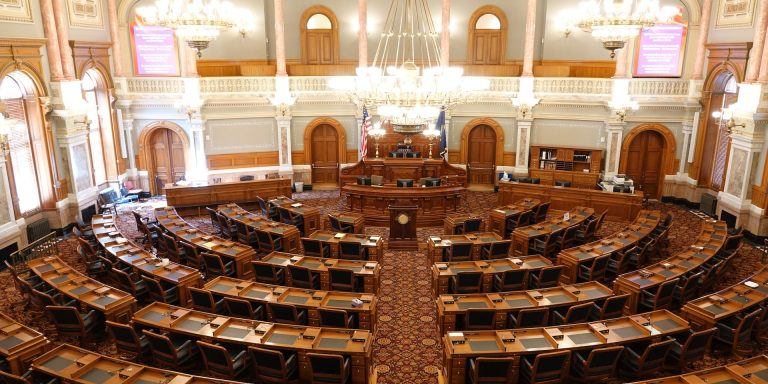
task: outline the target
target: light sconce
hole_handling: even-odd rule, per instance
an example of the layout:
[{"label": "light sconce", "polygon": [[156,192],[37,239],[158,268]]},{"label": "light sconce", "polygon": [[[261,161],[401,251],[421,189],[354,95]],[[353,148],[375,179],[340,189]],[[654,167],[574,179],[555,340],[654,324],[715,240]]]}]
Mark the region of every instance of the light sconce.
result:
[{"label": "light sconce", "polygon": [[369,130],[368,133],[369,136],[374,139],[375,145],[375,157],[379,159],[379,140],[385,136],[386,130],[382,128],[382,124],[379,120],[379,122],[375,123],[372,129]]},{"label": "light sconce", "polygon": [[524,120],[528,114],[531,113],[533,108],[539,103],[540,99],[536,98],[521,98],[520,97],[512,99],[513,104],[517,109],[519,113],[522,117]]},{"label": "light sconce", "polygon": [[433,144],[434,140],[441,136],[441,131],[436,128],[435,123],[428,124],[428,129],[423,131],[423,135],[429,140],[428,153],[429,151],[428,158],[430,159],[432,158],[433,148]]},{"label": "light sconce", "polygon": [[634,101],[627,101],[622,103],[613,103],[609,106],[616,112],[614,112],[618,121],[623,123],[628,115],[630,111],[634,111],[639,109],[639,104]]},{"label": "light sconce", "polygon": [[736,123],[734,119],[733,113],[730,106],[720,110],[712,112],[712,117],[718,120],[718,124],[720,128],[725,128],[730,136],[733,132],[734,128],[738,127],[745,128],[747,124],[741,123]]},{"label": "light sconce", "polygon": [[295,104],[297,97],[290,94],[290,86],[288,77],[284,76],[277,76],[275,79],[275,92],[272,97],[268,98],[269,102],[276,107],[279,113],[283,117],[285,117],[289,111],[291,106]]}]

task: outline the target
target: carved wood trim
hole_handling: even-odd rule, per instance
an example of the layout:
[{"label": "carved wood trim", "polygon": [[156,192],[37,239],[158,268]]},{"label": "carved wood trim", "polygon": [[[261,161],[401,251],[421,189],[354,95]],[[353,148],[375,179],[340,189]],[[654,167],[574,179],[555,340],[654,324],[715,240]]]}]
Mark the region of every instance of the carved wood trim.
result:
[{"label": "carved wood trim", "polygon": [[675,173],[675,158],[676,143],[674,135],[667,127],[661,124],[653,123],[643,124],[635,128],[626,135],[622,144],[619,167],[619,173],[626,173],[628,150],[632,142],[641,134],[648,131],[653,131],[658,133],[664,138],[664,147],[661,171],[662,173],[659,178],[658,190],[655,196],[662,196],[664,183],[666,175]]},{"label": "carved wood trim", "polygon": [[333,45],[333,64],[337,64],[339,61],[339,22],[334,12],[330,8],[320,5],[313,5],[306,9],[302,14],[300,21],[300,37],[301,59],[302,64],[308,64],[307,39],[307,30],[306,26],[310,17],[316,14],[322,14],[329,18],[331,22],[331,26]]},{"label": "carved wood trim", "polygon": [[342,124],[333,118],[325,117],[321,117],[313,120],[305,127],[304,132],[305,132],[304,139],[304,151],[305,161],[307,164],[311,164],[312,154],[312,134],[315,128],[316,128],[320,125],[326,124],[332,126],[336,131],[338,139],[339,164],[343,164],[347,162],[346,136],[346,132]]},{"label": "carved wood trim", "polygon": [[464,127],[462,131],[459,158],[459,163],[466,164],[468,157],[468,138],[471,131],[478,126],[483,125],[490,126],[494,131],[496,136],[495,165],[502,165],[504,160],[504,134],[502,126],[496,121],[490,118],[477,118],[468,122]]},{"label": "carved wood trim", "polygon": [[168,129],[179,135],[182,141],[184,149],[185,169],[189,169],[189,165],[193,163],[190,150],[191,147],[190,140],[183,128],[175,123],[168,121],[158,121],[150,124],[141,129],[138,140],[139,146],[139,154],[141,161],[140,166],[143,166],[148,172],[148,178],[151,191],[156,194],[163,191],[155,191],[155,173],[152,166],[151,155],[151,144],[149,140],[154,132],[159,129]]}]

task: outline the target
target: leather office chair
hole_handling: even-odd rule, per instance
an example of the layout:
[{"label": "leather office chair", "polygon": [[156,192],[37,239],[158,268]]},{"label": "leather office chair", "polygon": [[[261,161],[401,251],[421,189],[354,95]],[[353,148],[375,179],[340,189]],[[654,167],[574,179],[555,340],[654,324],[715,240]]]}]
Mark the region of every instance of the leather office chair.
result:
[{"label": "leather office chair", "polygon": [[299,214],[295,214],[290,210],[284,207],[277,207],[280,217],[280,221],[285,224],[296,226],[302,236],[306,235],[305,234],[304,229],[304,220],[303,216]]},{"label": "leather office chair", "polygon": [[9,384],[57,384],[60,382],[58,378],[53,378],[39,372],[31,370],[26,371],[23,375],[19,376],[5,371],[0,370],[0,383]]},{"label": "leather office chair", "polygon": [[549,315],[549,308],[531,308],[529,309],[523,309],[516,313],[512,312],[508,313],[507,319],[509,328],[519,328],[542,327],[547,326]]},{"label": "leather office chair", "polygon": [[196,347],[192,339],[178,336],[172,334],[168,336],[160,334],[144,329],[142,332],[148,339],[154,360],[154,364],[162,367],[180,371],[186,371],[190,370],[198,364],[198,355],[199,351]]},{"label": "leather office chair", "polygon": [[539,254],[544,256],[551,260],[555,259],[559,250],[559,240],[562,235],[563,229],[549,233],[542,238],[534,238],[528,249],[528,254]]},{"label": "leather office chair", "polygon": [[542,268],[538,274],[529,274],[530,277],[528,285],[529,289],[538,289],[543,288],[554,287],[558,285],[558,282],[564,266],[560,265],[556,265]]},{"label": "leather office chair", "polygon": [[716,325],[718,332],[714,339],[716,347],[723,347],[732,355],[740,357],[752,352],[751,341],[752,329],[760,313],[763,309],[758,309],[748,314],[739,314],[717,322]]},{"label": "leather office chair", "polygon": [[282,352],[274,350],[250,346],[248,349],[254,370],[254,377],[262,383],[287,384],[298,384],[298,359],[296,353],[288,351]]},{"label": "leather office chair", "polygon": [[137,227],[137,231],[143,235],[135,239],[143,243],[148,243],[151,245],[155,244],[158,239],[156,233],[149,228],[157,226],[157,222],[150,222],[148,218],[143,216],[137,211],[133,210],[132,213]]},{"label": "leather office chair", "polygon": [[330,290],[339,291],[357,292],[359,288],[359,283],[352,270],[343,268],[332,268],[328,268]]},{"label": "leather office chair", "polygon": [[221,232],[220,236],[226,239],[232,239],[236,229],[229,218],[225,215],[221,213],[217,213],[219,222],[220,224]]},{"label": "leather office chair", "polygon": [[214,228],[214,232],[212,234],[216,235],[220,235],[222,233],[222,229],[219,220],[217,211],[209,207],[205,207],[205,208],[208,213],[212,228]]},{"label": "leather office chair", "polygon": [[344,328],[349,328],[351,329],[356,328],[356,315],[341,309],[319,308],[317,309],[319,320],[319,326],[323,327]]},{"label": "leather office chair", "polygon": [[238,221],[234,221],[235,226],[237,233],[236,232],[237,242],[248,245],[255,249],[258,249],[258,240],[256,235],[251,227],[242,222]]},{"label": "leather office chair", "polygon": [[174,305],[179,305],[179,294],[177,286],[173,286],[163,287],[162,283],[150,277],[144,277],[143,281],[145,282],[149,293],[150,300]]},{"label": "leather office chair", "polygon": [[574,247],[576,244],[576,234],[579,229],[579,225],[572,225],[572,226],[565,228],[560,238],[559,248],[562,250]]},{"label": "leather office chair", "polygon": [[223,299],[216,301],[210,291],[205,290],[193,287],[187,287],[192,301],[192,308],[195,310],[215,314],[225,314],[224,300]]},{"label": "leather office chair", "polygon": [[258,243],[258,249],[260,253],[264,253],[268,254],[274,251],[283,251],[282,237],[274,236],[269,232],[259,230],[255,230],[256,235]]},{"label": "leather office chair", "polygon": [[622,316],[624,307],[629,298],[630,294],[624,294],[620,295],[609,296],[602,304],[592,303],[593,307],[590,318],[591,321],[605,320],[620,317]]},{"label": "leather office chair", "polygon": [[674,366],[678,371],[685,373],[688,369],[688,363],[698,361],[703,358],[705,353],[709,348],[714,337],[717,332],[717,328],[712,328],[696,332],[690,330],[682,334],[675,335],[672,339],[674,341],[667,355],[667,364]]},{"label": "leather office chair", "polygon": [[492,241],[489,245],[481,247],[481,258],[485,260],[505,258],[509,257],[509,252],[511,247],[512,241],[510,240],[503,240],[499,241]]},{"label": "leather office chair", "polygon": [[205,270],[205,264],[202,258],[201,254],[199,250],[195,245],[191,243],[186,241],[180,240],[179,245],[183,250],[186,257],[185,259],[187,265],[195,269],[201,270]]},{"label": "leather office chair", "polygon": [[226,312],[229,316],[255,320],[264,320],[266,317],[263,305],[256,305],[255,308],[251,301],[236,298],[224,297],[223,299]]},{"label": "leather office chair", "polygon": [[667,309],[671,307],[674,292],[678,283],[679,278],[668,280],[659,285],[655,292],[650,292],[646,290],[641,291],[638,306],[638,313],[662,309]]},{"label": "leather office chair", "polygon": [[539,205],[536,210],[532,219],[532,223],[539,223],[545,220],[551,203],[549,202],[544,202]]},{"label": "leather office chair", "polygon": [[482,292],[482,282],[483,272],[458,272],[455,276],[451,276],[449,283],[451,293],[478,293]]},{"label": "leather office chair", "polygon": [[266,218],[273,221],[279,221],[279,214],[276,208],[268,205],[264,199],[257,195],[256,199],[260,208],[262,215]]},{"label": "leather office chair", "polygon": [[207,275],[212,276],[227,276],[231,277],[235,276],[236,271],[235,270],[234,261],[230,260],[225,263],[222,257],[216,254],[204,252],[201,255],[206,272]]},{"label": "leather office chair", "polygon": [[452,242],[449,247],[444,249],[443,260],[447,262],[466,261],[472,260],[472,250],[473,244],[470,242]]},{"label": "leather office chair", "polygon": [[338,242],[339,248],[339,259],[358,260],[367,260],[368,256],[367,249],[363,247],[361,243],[356,241],[342,241],[344,240]]},{"label": "leather office chair", "polygon": [[689,301],[700,296],[699,293],[700,284],[705,272],[703,269],[697,272],[680,278],[677,285],[674,290],[673,295],[673,299],[676,306],[682,306]]},{"label": "leather office chair", "polygon": [[473,308],[466,311],[464,322],[464,330],[491,330],[496,328],[496,309],[484,309]]},{"label": "leather office chair", "polygon": [[305,354],[309,360],[311,376],[311,383],[332,383],[345,384],[350,382],[351,370],[350,365],[350,358],[340,355],[312,353]]},{"label": "leather office chair", "polygon": [[329,243],[320,240],[303,237],[302,236],[301,241],[304,255],[325,258],[331,257],[331,248]]},{"label": "leather office chair", "polygon": [[548,353],[541,353],[534,356],[523,356],[520,360],[520,382],[524,383],[537,384],[559,383],[567,379],[571,357],[571,351],[565,350],[561,351]]},{"label": "leather office chair", "polygon": [[47,306],[61,306],[78,307],[79,303],[75,300],[67,300],[58,292],[54,290],[50,290],[46,292],[39,291],[35,289],[32,289],[32,304],[34,308],[44,311]]},{"label": "leather office chair", "polygon": [[78,339],[81,347],[86,340],[93,341],[98,341],[103,333],[104,327],[104,323],[95,310],[91,310],[83,315],[76,307],[70,306],[49,306],[45,307],[47,312],[54,323],[58,334],[61,339],[72,337]]},{"label": "leather office chair", "polygon": [[261,283],[276,285],[285,285],[285,275],[284,268],[271,264],[263,263],[254,260],[251,263],[254,273],[254,280]]},{"label": "leather office chair", "polygon": [[481,231],[482,226],[483,222],[482,218],[472,218],[465,220],[462,226],[456,228],[456,234],[467,234]]},{"label": "leather office chair", "polygon": [[299,288],[312,289],[316,290],[320,288],[320,276],[309,269],[308,268],[294,265],[288,265],[288,270],[291,282],[290,286]]},{"label": "leather office chair", "polygon": [[503,272],[499,274],[495,274],[493,279],[494,291],[498,292],[517,291],[526,289],[528,281],[528,269],[511,269]]},{"label": "leather office chair", "polygon": [[570,369],[572,381],[581,382],[600,382],[605,381],[615,376],[617,364],[624,349],[624,346],[614,346],[612,347],[600,348],[584,351],[574,351]]},{"label": "leather office chair", "polygon": [[268,312],[271,314],[271,321],[279,323],[297,325],[306,325],[307,323],[306,310],[297,308],[296,306],[288,304],[267,303]]},{"label": "leather office chair", "polygon": [[332,230],[336,232],[347,233],[354,233],[354,226],[350,224],[343,223],[337,218],[330,214],[328,216],[329,220]]},{"label": "leather office chair", "polygon": [[146,299],[148,296],[148,292],[146,284],[142,279],[137,277],[135,281],[124,271],[113,267],[110,274],[115,278],[119,288],[133,295],[136,299],[141,301]]},{"label": "leather office chair", "polygon": [[209,343],[197,339],[197,345],[203,358],[203,362],[206,370],[209,376],[231,380],[235,380],[246,372],[247,350],[238,348],[231,347],[231,351],[223,346]]},{"label": "leather office chair", "polygon": [[584,303],[570,306],[564,314],[562,308],[557,308],[552,311],[552,325],[559,325],[579,323],[585,323],[589,321],[593,307],[593,303],[587,302],[589,303]]},{"label": "leather office chair", "polygon": [[79,244],[76,249],[77,253],[81,260],[84,264],[86,268],[86,274],[91,277],[98,279],[106,276],[109,272],[109,266],[105,264],[95,256],[89,254],[81,244]]},{"label": "leather office chair", "polygon": [[598,218],[594,218],[585,223],[582,229],[577,229],[575,236],[575,240],[577,244],[584,244],[592,241],[595,239],[595,235],[597,228],[598,222]]},{"label": "leather office chair", "polygon": [[612,253],[610,258],[609,258],[605,273],[605,278],[607,281],[611,281],[620,275],[630,270],[631,259],[634,258],[637,260],[637,253],[640,249],[636,246],[623,251],[617,251]]},{"label": "leather office chair", "polygon": [[504,238],[509,238],[511,234],[516,228],[525,226],[529,225],[533,216],[533,212],[529,210],[521,212],[517,215],[507,218],[506,227]]},{"label": "leather office chair", "polygon": [[479,357],[474,359],[469,359],[469,378],[471,384],[481,384],[485,383],[502,384],[509,384],[513,383],[516,376],[514,371],[515,359],[510,357],[502,358]]},{"label": "leather office chair", "polygon": [[595,258],[590,266],[582,264],[579,265],[577,280],[578,282],[591,281],[603,282],[607,268],[611,255],[607,254]]},{"label": "leather office chair", "polygon": [[663,366],[668,352],[673,343],[672,339],[665,340],[650,344],[643,350],[638,350],[636,346],[626,345],[619,363],[619,370],[622,374],[631,377],[647,377],[659,371]]},{"label": "leather office chair", "polygon": [[171,260],[177,263],[183,263],[187,260],[183,250],[179,248],[176,238],[168,234],[162,234],[164,243],[165,241],[167,252],[167,257]]},{"label": "leather office chair", "polygon": [[156,241],[152,245],[155,249],[158,257],[165,257],[167,254],[167,247],[165,241],[162,241],[163,237],[164,231],[160,226],[149,228],[153,233],[153,241]]},{"label": "leather office chair", "polygon": [[131,356],[133,361],[141,362],[146,361],[151,359],[151,352],[148,339],[143,335],[139,335],[131,325],[109,321],[106,321],[107,328],[113,339],[118,352],[124,354]]}]

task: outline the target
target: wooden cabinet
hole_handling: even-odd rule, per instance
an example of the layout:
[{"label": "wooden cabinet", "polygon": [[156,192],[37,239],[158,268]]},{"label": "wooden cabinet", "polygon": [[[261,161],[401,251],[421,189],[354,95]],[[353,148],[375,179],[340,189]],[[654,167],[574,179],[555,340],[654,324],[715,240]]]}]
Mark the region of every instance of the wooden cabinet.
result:
[{"label": "wooden cabinet", "polygon": [[602,149],[541,146],[531,146],[530,156],[530,177],[540,179],[540,183],[544,185],[554,185],[556,180],[570,182],[572,187],[592,189],[598,182],[602,159]]}]

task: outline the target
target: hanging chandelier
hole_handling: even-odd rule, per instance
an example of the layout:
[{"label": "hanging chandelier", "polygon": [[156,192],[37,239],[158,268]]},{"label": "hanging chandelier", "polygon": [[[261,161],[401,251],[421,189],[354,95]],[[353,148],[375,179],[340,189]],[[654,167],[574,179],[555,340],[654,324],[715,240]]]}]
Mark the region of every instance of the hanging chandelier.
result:
[{"label": "hanging chandelier", "polygon": [[435,28],[427,0],[392,0],[372,64],[367,67],[357,68],[355,79],[335,78],[331,84],[333,88],[347,90],[353,102],[375,110],[382,120],[389,121],[397,133],[420,133],[426,125],[436,120],[442,108],[468,101],[471,92],[489,88],[491,82],[482,79],[463,77],[463,69],[447,67],[447,63],[439,63],[441,56],[439,35]]},{"label": "hanging chandelier", "polygon": [[212,0],[205,2],[201,0],[157,0],[153,6],[141,7],[137,9],[137,14],[142,17],[145,24],[167,27],[173,29],[177,37],[184,39],[190,47],[197,51],[197,56],[201,58],[201,51],[207,48],[212,40],[217,39],[221,32],[236,27],[237,31],[244,37],[249,30],[253,29],[254,23],[252,14],[247,10],[235,8],[231,3]]},{"label": "hanging chandelier", "polygon": [[576,10],[564,12],[580,29],[591,34],[595,38],[601,41],[604,48],[610,51],[610,57],[615,58],[615,50],[623,48],[627,41],[638,36],[641,30],[652,26],[658,23],[666,22],[679,13],[679,9],[671,6],[660,7],[658,0],[590,0],[581,2]]}]

